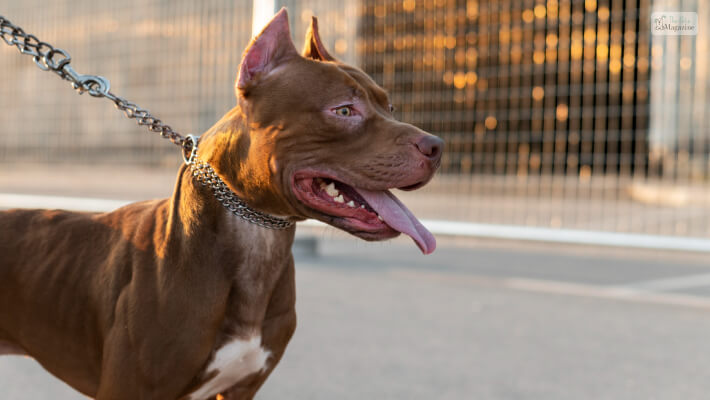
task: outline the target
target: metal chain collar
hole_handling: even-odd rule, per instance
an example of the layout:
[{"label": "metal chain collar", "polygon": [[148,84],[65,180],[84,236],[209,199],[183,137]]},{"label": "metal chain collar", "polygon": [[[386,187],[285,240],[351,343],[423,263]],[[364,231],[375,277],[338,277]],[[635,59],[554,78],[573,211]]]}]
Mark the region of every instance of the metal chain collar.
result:
[{"label": "metal chain collar", "polygon": [[87,92],[94,97],[104,97],[108,99],[130,119],[135,119],[138,125],[145,126],[152,132],[156,132],[182,148],[184,160],[190,167],[195,178],[205,186],[209,185],[220,202],[235,215],[247,221],[266,228],[277,229],[285,229],[293,225],[291,221],[271,216],[252,209],[243,202],[219,177],[210,165],[198,159],[197,154],[198,139],[192,135],[182,136],[148,111],[129,101],[110,92],[110,81],[102,76],[78,74],[70,65],[71,57],[66,51],[41,41],[34,35],[25,33],[23,29],[13,24],[0,14],[0,37],[7,45],[16,47],[23,54],[30,55],[41,70],[53,72],[71,83],[73,88],[81,94]]},{"label": "metal chain collar", "polygon": [[265,228],[281,230],[292,226],[293,222],[266,214],[252,209],[241,200],[224,182],[207,162],[200,160],[197,151],[197,139],[191,135],[188,135],[185,140],[193,143],[193,144],[188,156],[184,155],[186,164],[190,167],[194,178],[204,186],[209,186],[212,190],[217,200],[233,214],[249,222]]}]

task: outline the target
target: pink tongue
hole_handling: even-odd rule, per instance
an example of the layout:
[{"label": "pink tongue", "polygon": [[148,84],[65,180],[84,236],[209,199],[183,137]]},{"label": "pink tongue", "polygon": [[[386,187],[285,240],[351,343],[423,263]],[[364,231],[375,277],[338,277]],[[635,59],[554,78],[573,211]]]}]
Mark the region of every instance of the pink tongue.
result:
[{"label": "pink tongue", "polygon": [[357,188],[356,190],[367,202],[382,218],[387,225],[396,230],[410,236],[415,242],[424,254],[430,254],[436,249],[436,241],[434,237],[421,223],[406,206],[389,191],[371,191]]}]

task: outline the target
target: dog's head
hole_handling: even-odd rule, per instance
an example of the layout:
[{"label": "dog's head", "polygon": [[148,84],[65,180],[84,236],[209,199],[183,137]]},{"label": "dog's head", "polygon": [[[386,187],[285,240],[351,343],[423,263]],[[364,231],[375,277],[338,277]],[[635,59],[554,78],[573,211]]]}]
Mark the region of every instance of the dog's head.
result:
[{"label": "dog's head", "polygon": [[426,184],[439,166],[443,144],[442,140],[411,125],[394,120],[393,107],[386,92],[361,70],[338,61],[327,52],[319,36],[317,22],[313,19],[302,54],[297,51],[291,41],[286,10],[282,9],[251,43],[244,53],[236,85],[239,107],[225,117],[245,121],[241,128],[225,129],[230,133],[222,139],[229,152],[218,160],[219,171],[247,202],[264,211],[283,216],[318,219],[366,240],[379,240],[395,237],[401,232],[412,237],[425,254],[435,249],[435,238],[388,189],[414,190]]}]

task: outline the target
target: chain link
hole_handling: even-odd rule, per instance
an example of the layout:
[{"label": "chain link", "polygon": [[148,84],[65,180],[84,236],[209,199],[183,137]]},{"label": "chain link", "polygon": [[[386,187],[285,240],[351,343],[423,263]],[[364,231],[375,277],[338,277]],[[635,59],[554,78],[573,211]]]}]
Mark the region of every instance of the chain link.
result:
[{"label": "chain link", "polygon": [[191,169],[194,178],[204,186],[209,186],[212,190],[217,200],[233,214],[251,223],[270,229],[282,230],[292,226],[294,223],[288,220],[272,216],[252,209],[241,200],[221,179],[209,164],[200,160],[195,149],[187,162]]},{"label": "chain link", "polygon": [[123,112],[128,119],[135,119],[138,125],[147,127],[151,132],[155,132],[186,150],[191,150],[184,147],[191,145],[185,138],[159,119],[153,116],[150,112],[127,100],[110,92],[110,81],[102,76],[78,74],[71,66],[71,56],[64,50],[41,41],[34,35],[25,33],[23,29],[13,24],[0,14],[0,37],[7,45],[16,47],[23,54],[31,55],[39,68],[45,71],[52,71],[65,80],[69,81],[80,94],[86,92],[95,97],[104,97],[112,101],[119,110]]}]

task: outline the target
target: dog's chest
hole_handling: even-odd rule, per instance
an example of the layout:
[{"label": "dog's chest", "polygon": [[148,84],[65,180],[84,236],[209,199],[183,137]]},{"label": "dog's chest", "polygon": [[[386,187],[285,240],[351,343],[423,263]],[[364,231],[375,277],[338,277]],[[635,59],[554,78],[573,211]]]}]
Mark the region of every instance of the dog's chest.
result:
[{"label": "dog's chest", "polygon": [[[265,314],[275,284],[282,272],[282,268],[288,255],[284,249],[291,249],[281,232],[257,227],[228,213],[224,219],[224,236],[235,249],[234,259],[239,261],[229,267],[234,271],[232,287],[221,330],[210,360],[200,374],[204,382],[185,398],[189,400],[203,400],[224,392],[253,374],[267,370],[272,352],[262,340],[259,320]],[[253,321],[247,326],[241,325],[241,321]]]},{"label": "dog's chest", "polygon": [[[211,358],[199,375],[202,379],[202,384],[185,398],[189,400],[203,400],[224,392],[255,373],[266,371],[270,367],[269,359],[273,351],[279,352],[278,344],[270,343],[262,343],[261,332],[263,328],[261,319],[265,315],[277,281],[283,273],[290,256],[290,239],[287,232],[261,228],[225,212],[222,228],[222,238],[226,243],[220,243],[218,247],[227,248],[231,246],[232,252],[225,262],[233,272],[233,280],[225,315]],[[251,321],[247,325],[243,325],[244,321]]]},{"label": "dog's chest", "polygon": [[244,339],[232,339],[217,349],[213,358],[205,370],[203,375],[209,378],[201,386],[188,396],[188,400],[203,400],[215,395],[233,386],[246,377],[252,374],[266,369],[270,352],[262,346],[261,337],[257,335]]}]

